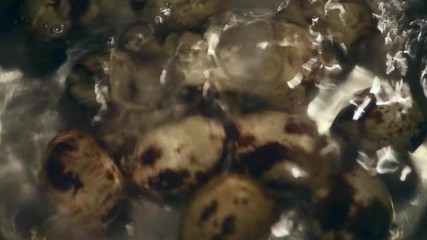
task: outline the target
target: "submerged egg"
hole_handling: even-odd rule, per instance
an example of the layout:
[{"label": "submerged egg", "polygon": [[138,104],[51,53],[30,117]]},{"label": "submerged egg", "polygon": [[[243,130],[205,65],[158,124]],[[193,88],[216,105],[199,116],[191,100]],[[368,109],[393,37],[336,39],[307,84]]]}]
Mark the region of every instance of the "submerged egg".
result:
[{"label": "submerged egg", "polygon": [[278,213],[276,212],[275,203],[271,197],[267,194],[261,185],[249,177],[244,175],[234,174],[229,174],[216,177],[207,183],[194,197],[190,203],[186,211],[181,225],[180,240],[207,239],[242,240],[258,240],[268,233],[270,227],[274,222]]},{"label": "submerged egg", "polygon": [[[339,74],[341,68],[336,63],[332,54],[321,47],[314,47],[312,37],[307,30],[295,24],[264,19],[243,23],[226,25],[222,31],[216,31],[214,26],[204,38],[187,33],[182,35],[177,53],[172,62],[174,69],[182,75],[186,84],[193,85],[202,85],[207,82],[215,87],[222,93],[234,93],[244,95],[262,101],[271,108],[289,112],[304,112],[308,104],[316,93],[316,84],[335,81],[335,75]],[[191,41],[192,45],[186,46]]]},{"label": "submerged egg", "polygon": [[129,109],[146,111],[167,105],[172,102],[180,89],[180,78],[172,73],[166,67],[168,58],[161,49],[156,49],[151,57],[147,57],[143,55],[134,54],[118,49],[114,49],[110,55],[109,70],[109,88],[112,102],[124,109]]},{"label": "submerged egg", "polygon": [[278,184],[287,186],[292,185],[311,187],[315,184],[318,184],[331,170],[331,163],[327,158],[320,156],[319,152],[321,144],[315,123],[307,117],[299,115],[294,115],[278,112],[262,112],[249,114],[238,119],[235,122],[239,135],[236,141],[236,152],[237,156],[250,174],[268,183]]},{"label": "submerged egg", "polygon": [[390,85],[383,83],[378,93],[371,89],[367,89],[357,94],[352,104],[342,109],[334,121],[331,129],[333,133],[339,136],[348,143],[365,151],[375,151],[384,147],[391,146],[398,150],[406,150],[413,151],[423,142],[426,132],[425,122],[422,114],[419,108],[405,92],[406,87],[402,87],[402,92],[396,91]]},{"label": "submerged egg", "polygon": [[58,135],[50,141],[44,157],[42,161],[42,167],[39,174],[41,188],[48,198],[55,206],[59,215],[69,219],[89,230],[97,231],[106,229],[115,218],[118,212],[117,206],[124,196],[124,188],[122,176],[116,165],[110,158],[97,144],[90,136],[71,130]]},{"label": "submerged egg", "polygon": [[72,7],[70,1],[65,0],[61,1],[37,0],[27,0],[24,4],[24,13],[25,17],[28,22],[28,26],[29,30],[35,34],[40,40],[47,41],[58,38],[61,38],[67,35],[70,31],[72,27],[72,23],[71,14]]},{"label": "submerged egg", "polygon": [[220,164],[224,149],[225,132],[221,124],[209,119],[201,116],[191,116],[178,121],[162,125],[150,130],[141,136],[137,141],[136,147],[133,154],[124,164],[124,170],[132,183],[141,190],[159,197],[185,194],[204,183],[215,174]]},{"label": "submerged egg", "polygon": [[97,108],[100,106],[100,102],[97,99],[96,87],[96,83],[99,78],[102,78],[104,74],[103,69],[104,65],[108,62],[108,55],[100,53],[98,54],[90,54],[84,57],[77,62],[72,69],[65,82],[66,86],[66,90],[70,97],[71,97],[81,105],[90,108]]},{"label": "submerged egg", "polygon": [[346,50],[355,51],[360,41],[377,33],[376,26],[376,22],[373,15],[373,11],[365,1],[361,0],[336,0],[332,1],[322,0],[318,1],[300,0],[290,0],[275,17],[277,19],[284,19],[310,29],[311,33],[317,37],[323,35],[323,39],[333,40],[339,44],[343,44]]},{"label": "submerged egg", "polygon": [[353,169],[344,171],[333,175],[327,182],[314,191],[313,196],[313,213],[316,239],[327,240],[362,240],[360,239],[383,240],[388,239],[389,231],[394,215],[393,207],[390,196],[385,186],[376,176],[372,176],[362,168],[358,166]]}]

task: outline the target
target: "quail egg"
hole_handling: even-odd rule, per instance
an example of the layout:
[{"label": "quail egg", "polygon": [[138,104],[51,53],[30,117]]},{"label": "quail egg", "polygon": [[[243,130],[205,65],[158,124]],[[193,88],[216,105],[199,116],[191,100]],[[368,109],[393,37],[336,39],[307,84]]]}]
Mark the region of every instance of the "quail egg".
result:
[{"label": "quail egg", "polygon": [[190,47],[183,47],[182,51],[178,51],[172,62],[176,71],[181,73],[187,85],[202,85],[207,82],[216,87],[221,93],[233,92],[258,98],[269,104],[271,108],[289,112],[303,112],[309,102],[314,96],[316,88],[316,84],[331,76],[327,67],[334,61],[325,57],[327,54],[322,53],[313,47],[311,36],[305,29],[294,24],[282,22],[265,20],[258,20],[247,23],[229,26],[219,33],[214,30],[207,32],[206,38],[196,37],[190,38],[191,33],[182,36],[189,38],[194,42]]},{"label": "quail egg", "polygon": [[167,67],[168,56],[160,55],[149,57],[135,55],[119,49],[114,49],[111,53],[109,67],[109,83],[111,100],[122,108],[140,110],[146,111],[155,109],[157,107],[161,107],[173,102],[180,89],[180,76],[172,74]]},{"label": "quail egg", "polygon": [[91,231],[100,231],[104,230],[112,223],[116,216],[119,204],[124,196],[124,188],[122,176],[115,164],[110,158],[97,144],[90,136],[73,130],[70,130],[59,134],[49,142],[46,152],[42,161],[42,166],[39,176],[41,189],[56,208],[58,215],[67,218]]},{"label": "quail egg", "polygon": [[141,136],[137,141],[134,153],[124,162],[123,167],[126,175],[137,188],[156,197],[163,197],[183,195],[204,183],[217,171],[220,165],[224,149],[225,133],[221,124],[202,116],[197,115],[184,118],[184,119],[162,125],[150,130]]},{"label": "quail egg", "polygon": [[248,114],[235,120],[235,124],[238,132],[238,137],[236,141],[236,155],[246,167],[249,173],[265,182],[289,186],[296,186],[312,187],[317,184],[329,174],[331,170],[332,162],[327,158],[320,155],[321,142],[317,130],[315,123],[307,117],[300,115],[293,115],[280,112],[267,111]]},{"label": "quail egg", "polygon": [[386,188],[380,180],[375,176],[371,176],[362,168],[358,166],[352,169],[348,169],[331,176],[328,182],[322,186],[320,186],[313,192],[313,205],[312,209],[315,225],[316,239],[327,240],[359,240],[363,239],[378,240],[384,240],[388,239],[389,231],[394,215],[393,207],[390,196]]},{"label": "quail egg", "polygon": [[114,1],[96,0],[85,0],[81,1],[65,0],[25,0],[23,7],[23,14],[25,17],[29,30],[41,41],[49,41],[55,39],[64,39],[69,37],[71,33],[78,29],[82,29],[92,24],[98,18],[105,13],[110,13],[114,8],[112,2]]},{"label": "quail egg", "polygon": [[[218,77],[213,80],[220,90],[235,91],[256,96],[264,99],[274,107],[281,110],[293,112],[304,108],[308,101],[305,87],[301,84],[303,77],[299,71],[300,66],[296,67],[287,65],[291,55],[288,56],[286,50],[277,43],[275,28],[270,21],[256,21],[247,24],[237,25],[229,28],[222,32],[218,43],[215,49],[217,59],[216,63],[220,69],[224,72],[226,77]],[[300,36],[298,31],[293,31],[287,37],[299,36],[294,39],[300,43],[306,41],[311,43],[305,34]],[[296,62],[302,59],[295,57],[291,60]],[[291,42],[293,41],[290,39],[285,39]],[[291,82],[294,77],[295,81]],[[287,46],[291,46],[290,42]]]},{"label": "quail egg", "polygon": [[100,53],[101,54],[89,54],[77,62],[72,69],[66,80],[66,86],[68,95],[70,96],[81,105],[90,108],[98,108],[100,104],[97,100],[96,90],[95,87],[96,82],[96,78],[104,76],[104,72],[103,68],[106,63],[108,63],[108,55]]},{"label": "quail egg", "polygon": [[203,239],[246,240],[258,240],[268,233],[270,227],[274,222],[277,214],[274,202],[265,191],[261,185],[246,175],[235,174],[219,175],[207,183],[194,197],[190,203],[185,213],[182,223],[180,235],[179,239],[184,240]]},{"label": "quail egg", "polygon": [[26,18],[27,19],[30,31],[34,33],[40,39],[46,41],[57,38],[62,38],[68,34],[71,30],[73,23],[71,18],[72,4],[70,0],[26,0],[24,6],[24,10]]},{"label": "quail egg", "polygon": [[348,143],[364,151],[375,151],[387,146],[392,146],[397,150],[402,150],[413,151],[423,142],[426,132],[425,122],[422,114],[417,105],[413,102],[406,85],[400,86],[398,82],[393,85],[383,82],[377,82],[374,87],[357,93],[355,98],[350,105],[341,110],[334,121],[330,131],[340,137]]}]

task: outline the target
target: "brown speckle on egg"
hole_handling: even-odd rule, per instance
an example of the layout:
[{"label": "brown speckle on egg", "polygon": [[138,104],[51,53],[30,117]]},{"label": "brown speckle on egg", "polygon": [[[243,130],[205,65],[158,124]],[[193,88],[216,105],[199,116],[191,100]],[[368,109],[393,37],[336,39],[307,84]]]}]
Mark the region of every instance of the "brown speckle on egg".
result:
[{"label": "brown speckle on egg", "polygon": [[162,154],[162,152],[158,149],[154,147],[150,147],[142,154],[141,159],[141,163],[144,165],[151,165],[155,164],[156,160],[160,158]]},{"label": "brown speckle on egg", "polygon": [[249,172],[253,175],[257,177],[267,171],[278,162],[283,160],[287,158],[291,150],[283,146],[276,142],[266,143],[265,145],[259,146],[252,152],[240,156],[241,159],[248,167]]},{"label": "brown speckle on egg", "polygon": [[210,205],[207,206],[202,212],[200,216],[200,221],[203,222],[208,221],[210,217],[214,214],[218,207],[218,205],[217,201],[213,200]]},{"label": "brown speckle on egg", "polygon": [[188,179],[190,177],[190,173],[188,171],[184,170],[180,171],[176,171],[168,169],[159,172],[157,176],[149,179],[148,182],[148,187],[150,188],[157,189],[162,192],[170,192],[176,189],[181,187]]}]

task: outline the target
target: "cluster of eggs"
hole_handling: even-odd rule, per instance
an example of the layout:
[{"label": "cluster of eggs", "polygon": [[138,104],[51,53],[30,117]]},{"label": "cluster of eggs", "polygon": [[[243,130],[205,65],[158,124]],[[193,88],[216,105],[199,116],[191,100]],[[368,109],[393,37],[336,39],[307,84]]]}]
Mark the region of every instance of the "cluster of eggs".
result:
[{"label": "cluster of eggs", "polygon": [[[415,150],[421,143],[425,135],[424,119],[409,96],[392,97],[389,83],[382,83],[378,89],[368,89],[357,94],[352,104],[344,108],[337,116],[331,127],[331,135],[320,135],[315,122],[307,116],[307,107],[322,84],[338,84],[346,78],[340,69],[351,68],[356,62],[349,61],[367,39],[376,35],[376,24],[370,7],[362,0],[307,1],[291,0],[274,17],[255,19],[240,18],[229,12],[229,0],[161,0],[134,0],[130,2],[139,21],[120,34],[117,45],[105,51],[87,54],[75,64],[66,82],[65,96],[81,109],[95,109],[96,128],[64,131],[49,142],[40,171],[40,186],[46,196],[56,207],[58,214],[79,224],[89,231],[105,232],[117,216],[117,207],[135,188],[137,193],[163,202],[182,197],[191,197],[182,220],[179,240],[199,239],[258,240],[269,234],[270,227],[279,219],[280,206],[287,204],[275,195],[277,189],[285,191],[291,189],[308,193],[305,199],[309,206],[311,236],[318,240],[387,239],[394,214],[393,204],[389,192],[381,180],[353,162],[351,156],[325,151],[332,140],[343,146],[350,145],[360,151],[372,152],[389,145],[403,151]],[[102,1],[29,0],[24,4],[30,29],[42,39],[65,38],[75,29],[83,28],[96,18],[103,7],[112,7]],[[46,24],[61,25],[61,34],[46,34]]]}]

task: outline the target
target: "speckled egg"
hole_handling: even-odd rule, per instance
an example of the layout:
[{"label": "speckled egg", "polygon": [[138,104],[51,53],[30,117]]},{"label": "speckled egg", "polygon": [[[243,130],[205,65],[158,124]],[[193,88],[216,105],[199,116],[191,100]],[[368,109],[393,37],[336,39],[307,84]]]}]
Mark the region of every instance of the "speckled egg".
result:
[{"label": "speckled egg", "polygon": [[132,183],[139,189],[159,197],[177,196],[187,193],[196,187],[206,182],[216,171],[220,164],[224,149],[225,133],[222,125],[217,122],[201,116],[196,115],[185,118],[184,119],[162,125],[150,130],[144,134],[137,141],[135,150],[131,157],[124,164],[124,170]]},{"label": "speckled egg", "polygon": [[[305,60],[301,58],[301,54],[296,55],[298,51],[292,52],[293,49],[303,45],[302,52],[306,52],[311,50],[311,42],[307,32],[301,28],[291,26],[279,29],[279,25],[274,24],[270,21],[264,20],[248,22],[247,24],[239,24],[228,28],[222,32],[216,48],[217,65],[225,74],[226,78],[217,78],[213,81],[220,90],[235,91],[256,96],[264,99],[276,109],[292,112],[296,112],[304,108],[308,104],[307,90],[306,85],[302,83],[304,77],[301,70],[301,65],[292,63],[303,63],[314,55],[310,55]],[[286,31],[280,31],[285,29],[289,29]]]},{"label": "speckled egg", "polygon": [[315,224],[314,228],[317,236],[316,239],[327,240],[359,240],[363,239],[378,240],[383,240],[388,239],[389,231],[394,215],[393,207],[390,196],[386,188],[380,180],[375,176],[371,176],[360,166],[350,170],[345,170],[332,176],[328,182],[322,186],[318,187],[313,194],[313,215]]},{"label": "speckled egg", "polygon": [[382,83],[380,92],[375,93],[371,88],[358,93],[352,104],[346,107],[339,113],[334,121],[331,129],[333,133],[340,137],[347,142],[365,151],[374,151],[390,145],[399,150],[406,150],[413,151],[423,142],[426,132],[426,128],[423,116],[417,105],[412,102],[412,98],[405,91],[405,86],[400,91],[395,91],[390,84]]},{"label": "speckled egg", "polygon": [[207,183],[194,197],[190,203],[185,213],[181,227],[179,240],[208,239],[239,240],[245,239],[248,240],[258,240],[268,233],[269,228],[274,222],[278,214],[275,208],[275,203],[264,190],[262,186],[248,176],[236,174],[229,174],[216,177]]},{"label": "speckled egg", "polygon": [[314,97],[317,89],[316,84],[336,81],[335,76],[340,73],[340,68],[331,52],[319,44],[315,46],[312,37],[306,29],[290,22],[267,19],[244,22],[232,22],[216,26],[211,26],[203,37],[193,33],[184,33],[179,36],[169,36],[178,47],[176,53],[171,62],[171,68],[182,76],[185,84],[192,86],[200,86],[205,84],[212,85],[222,93],[234,93],[258,99],[271,109],[275,109],[295,113],[305,112],[308,104]]},{"label": "speckled egg", "polygon": [[315,123],[307,117],[300,115],[293,115],[280,112],[266,111],[268,112],[258,112],[243,116],[235,121],[238,133],[238,137],[236,141],[236,154],[251,175],[269,183],[288,185],[310,186],[314,183],[320,182],[331,170],[331,162],[320,154],[321,143]]},{"label": "speckled egg", "polygon": [[103,151],[91,137],[73,130],[58,134],[49,143],[45,155],[42,161],[42,166],[39,175],[41,189],[55,206],[59,215],[64,216],[92,231],[105,230],[108,226],[115,218],[118,210],[117,206],[124,196],[123,189],[124,188],[122,176],[115,164]]}]

